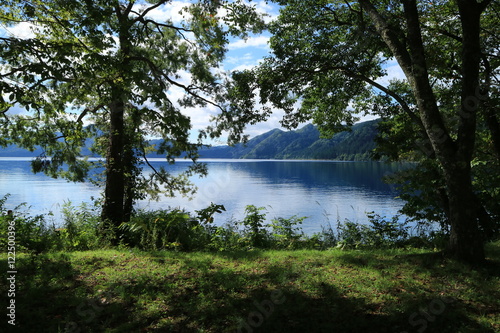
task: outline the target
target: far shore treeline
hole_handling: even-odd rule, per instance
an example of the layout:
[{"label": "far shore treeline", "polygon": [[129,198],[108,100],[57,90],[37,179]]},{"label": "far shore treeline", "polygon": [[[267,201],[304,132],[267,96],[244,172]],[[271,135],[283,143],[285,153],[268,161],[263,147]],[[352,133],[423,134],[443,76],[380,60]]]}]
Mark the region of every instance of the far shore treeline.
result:
[{"label": "far shore treeline", "polygon": [[[310,159],[356,161],[366,161],[372,159],[372,152],[376,145],[374,140],[378,132],[377,127],[379,120],[372,120],[355,124],[347,130],[336,134],[329,138],[322,138],[316,125],[309,124],[297,130],[285,131],[278,129],[274,129],[250,139],[245,145],[241,143],[234,146],[223,145],[217,146],[205,146],[198,150],[201,158],[258,159]],[[43,153],[41,148],[31,152],[13,145],[0,149],[0,157],[36,157]],[[82,156],[94,156],[89,149],[92,143],[89,139],[82,151]],[[150,140],[152,144],[160,145],[162,140]],[[161,156],[151,152],[147,157],[152,158]]]}]

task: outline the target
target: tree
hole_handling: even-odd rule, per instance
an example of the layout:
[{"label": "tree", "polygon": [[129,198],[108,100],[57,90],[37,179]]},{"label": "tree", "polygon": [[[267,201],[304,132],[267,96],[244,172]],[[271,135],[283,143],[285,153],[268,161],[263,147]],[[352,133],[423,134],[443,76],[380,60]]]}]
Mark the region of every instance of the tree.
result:
[{"label": "tree", "polygon": [[[397,119],[411,125],[419,137],[411,144],[420,150],[425,157],[436,161],[437,170],[442,180],[446,205],[445,213],[451,226],[449,248],[451,254],[468,262],[484,261],[483,236],[479,222],[481,218],[490,218],[485,206],[473,184],[471,162],[478,157],[476,136],[487,129],[491,148],[498,153],[499,133],[498,95],[498,29],[499,5],[497,1],[458,0],[454,2],[442,1],[378,1],[362,0],[356,1],[324,0],[308,1],[288,0],[277,1],[282,7],[279,18],[270,26],[272,55],[254,70],[234,73],[233,88],[227,98],[235,105],[248,103],[246,110],[235,110],[230,114],[222,114],[217,121],[217,129],[231,129],[233,119],[250,119],[257,121],[267,116],[272,106],[286,111],[283,121],[284,126],[293,127],[311,118],[326,135],[354,122],[359,112],[372,112],[388,119]],[[383,84],[380,79],[385,73],[384,64],[396,62],[404,73],[405,79]],[[238,127],[232,135],[238,137]],[[265,107],[257,108],[256,101]]]},{"label": "tree", "polygon": [[[134,201],[148,194],[155,196],[162,191],[172,194],[176,191],[187,193],[194,191],[186,177],[194,173],[206,173],[205,166],[197,162],[197,149],[201,143],[191,143],[189,139],[191,124],[189,117],[181,112],[182,107],[203,107],[209,105],[221,108],[217,101],[223,90],[221,86],[222,75],[216,70],[224,56],[226,43],[230,34],[245,35],[245,31],[257,31],[262,23],[253,9],[242,2],[195,1],[178,13],[184,17],[180,23],[161,13],[175,4],[170,0],[138,1],[114,0],[110,1],[64,0],[51,0],[15,1],[3,1],[0,7],[0,20],[6,27],[1,38],[0,60],[1,68],[0,94],[1,98],[3,144],[14,143],[31,150],[38,145],[46,152],[33,162],[33,170],[78,181],[88,176],[88,171],[97,164],[80,157],[81,148],[89,138],[95,140],[93,150],[105,157],[104,198],[102,213],[105,230],[116,236],[118,226],[131,215]],[[170,164],[184,152],[194,162],[187,172],[174,178],[164,169],[156,170],[149,178],[141,173],[141,165],[147,162],[146,153],[153,150],[165,155]],[[32,28],[31,36],[23,37],[8,34],[9,29],[20,22]],[[148,136],[161,137],[165,142],[157,147],[151,147],[147,141]],[[15,115],[8,110],[15,106],[23,107],[28,113]],[[217,11],[223,7],[228,14],[221,18]],[[227,23],[235,18],[239,20],[228,28]],[[171,90],[182,96],[177,100]]]}]

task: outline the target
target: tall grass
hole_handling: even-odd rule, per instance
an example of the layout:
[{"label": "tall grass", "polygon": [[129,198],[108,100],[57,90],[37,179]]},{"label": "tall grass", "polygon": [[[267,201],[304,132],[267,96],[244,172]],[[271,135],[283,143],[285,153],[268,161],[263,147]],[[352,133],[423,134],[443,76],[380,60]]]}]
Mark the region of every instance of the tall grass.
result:
[{"label": "tall grass", "polygon": [[[177,208],[173,209],[151,211],[141,210],[137,211],[129,222],[123,223],[120,227],[122,235],[121,246],[143,250],[208,251],[219,251],[265,249],[324,249],[336,247],[344,249],[363,248],[388,248],[414,246],[437,248],[443,245],[443,235],[432,233],[420,233],[418,237],[412,236],[406,222],[400,222],[398,216],[389,220],[374,213],[368,214],[369,224],[364,225],[346,220],[342,222],[339,218],[334,228],[331,224],[322,227],[322,231],[311,235],[306,235],[300,226],[306,217],[293,216],[289,218],[277,217],[268,222],[266,208],[250,205],[246,207],[244,217],[241,221],[231,220],[220,226],[213,225],[214,215],[225,210],[222,205],[212,204],[208,207],[197,211],[193,214]],[[109,248],[111,243],[105,233],[100,232],[101,223],[98,206],[85,204],[75,207],[69,202],[65,203],[62,208],[63,224],[57,228],[50,221],[50,216],[42,215],[31,216],[26,205],[17,206],[13,214],[6,214],[5,203],[9,197],[5,196],[0,202],[0,209],[3,213],[0,218],[0,245],[5,245],[9,221],[15,221],[19,251],[32,252],[91,250]]]}]

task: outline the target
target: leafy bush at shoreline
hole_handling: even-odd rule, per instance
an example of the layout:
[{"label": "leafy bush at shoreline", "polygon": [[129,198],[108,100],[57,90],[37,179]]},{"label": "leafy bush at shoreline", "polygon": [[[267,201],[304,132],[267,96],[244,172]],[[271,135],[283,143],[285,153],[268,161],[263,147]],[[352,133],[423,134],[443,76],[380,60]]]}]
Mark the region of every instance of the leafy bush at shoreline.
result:
[{"label": "leafy bush at shoreline", "polygon": [[[212,223],[214,215],[224,210],[224,206],[213,204],[194,215],[180,209],[150,211],[140,210],[135,213],[129,222],[123,223],[120,227],[124,236],[119,243],[121,247],[145,250],[212,251],[248,250],[255,249],[318,249],[322,250],[335,247],[345,249],[373,248],[414,247],[439,248],[443,246],[442,238],[447,235],[429,231],[425,232],[421,231],[418,236],[412,236],[406,222],[400,222],[397,215],[390,220],[373,213],[368,214],[369,224],[361,224],[346,220],[342,223],[338,218],[335,229],[330,225],[322,227],[322,231],[311,235],[305,235],[300,226],[305,218],[294,216],[287,218],[280,217],[272,219],[270,223],[266,223],[266,211],[264,207],[246,206],[245,215],[242,221],[230,220],[218,227]],[[14,221],[16,230],[16,243],[19,244],[18,251],[34,252],[91,250],[109,248],[111,243],[100,231],[101,224],[98,208],[85,204],[75,207],[69,203],[65,203],[62,210],[64,221],[62,227],[57,228],[49,223],[47,215],[30,216],[27,209],[23,206],[16,207],[15,212],[11,215],[4,213],[0,218],[1,245],[7,241],[8,222]],[[7,196],[0,200],[0,210],[4,211]]]},{"label": "leafy bush at shoreline", "polygon": [[32,216],[28,214],[26,204],[17,205],[13,210],[4,210],[4,205],[8,198],[8,194],[0,200],[0,245],[3,250],[7,249],[9,241],[15,241],[17,252],[36,252],[34,253],[46,252],[53,249],[52,247],[56,241],[57,236],[54,229],[48,226],[44,215],[38,215]]}]

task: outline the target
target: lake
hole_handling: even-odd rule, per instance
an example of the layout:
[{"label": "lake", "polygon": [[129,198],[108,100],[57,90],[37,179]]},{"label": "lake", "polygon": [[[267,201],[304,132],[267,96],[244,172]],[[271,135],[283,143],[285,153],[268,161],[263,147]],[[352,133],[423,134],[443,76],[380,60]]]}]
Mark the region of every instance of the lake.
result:
[{"label": "lake", "polygon": [[[269,219],[276,217],[307,216],[302,226],[304,232],[310,234],[321,230],[321,225],[335,224],[337,219],[354,221],[363,223],[367,222],[366,213],[373,211],[382,216],[393,217],[403,205],[393,188],[382,181],[383,176],[388,175],[405,166],[398,164],[388,164],[377,162],[298,161],[294,160],[236,160],[209,159],[201,161],[207,163],[209,175],[203,178],[193,177],[192,181],[198,186],[198,193],[190,200],[182,197],[170,198],[162,198],[159,202],[151,201],[142,201],[138,203],[138,208],[151,209],[165,209],[169,207],[181,207],[191,212],[208,206],[211,202],[224,205],[227,211],[216,216],[215,224],[220,225],[232,218],[241,219],[244,215],[245,206],[250,204],[267,209]],[[82,202],[92,202],[92,197],[99,198],[101,190],[89,183],[71,183],[61,179],[53,179],[42,174],[31,174],[29,159],[15,158],[0,158],[0,195],[10,194],[6,207],[10,209],[25,201],[31,207],[30,212],[34,214],[53,212],[55,223],[61,222],[60,213],[61,204],[69,200],[76,206]],[[169,165],[160,159],[152,159],[153,166],[165,165],[173,174],[179,173],[187,167],[189,161],[180,161],[173,165]]]}]

